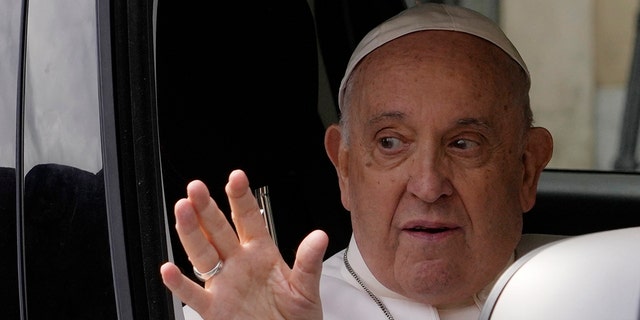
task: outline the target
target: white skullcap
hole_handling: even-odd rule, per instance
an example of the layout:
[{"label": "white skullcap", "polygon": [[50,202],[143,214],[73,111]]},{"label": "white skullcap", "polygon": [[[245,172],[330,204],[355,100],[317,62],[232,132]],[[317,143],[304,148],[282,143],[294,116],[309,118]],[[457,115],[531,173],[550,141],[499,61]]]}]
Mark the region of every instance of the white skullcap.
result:
[{"label": "white skullcap", "polygon": [[339,107],[342,111],[345,86],[356,65],[367,55],[384,44],[409,33],[426,30],[440,30],[460,32],[470,34],[486,40],[494,44],[505,52],[522,67],[528,78],[530,74],[526,65],[515,47],[496,23],[490,19],[473,10],[458,6],[431,3],[417,4],[417,5],[405,10],[385,21],[365,35],[352,54],[341,82],[338,97]]}]

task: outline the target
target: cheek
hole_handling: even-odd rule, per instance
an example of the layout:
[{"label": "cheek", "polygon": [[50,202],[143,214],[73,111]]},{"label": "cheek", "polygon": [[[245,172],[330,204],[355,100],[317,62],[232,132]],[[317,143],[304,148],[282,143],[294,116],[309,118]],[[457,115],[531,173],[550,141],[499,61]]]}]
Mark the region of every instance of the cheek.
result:
[{"label": "cheek", "polygon": [[487,230],[506,229],[505,231],[516,229],[522,224],[522,215],[520,203],[520,185],[518,181],[516,173],[493,168],[485,170],[479,175],[477,179],[460,184],[459,194],[463,197],[469,216],[475,229],[484,233],[489,233]]},{"label": "cheek", "polygon": [[350,182],[350,198],[351,212],[354,226],[361,226],[369,230],[379,230],[383,228],[388,228],[392,220],[400,198],[404,191],[405,187],[401,179],[392,175],[388,171],[384,174],[361,167],[351,171]]},{"label": "cheek", "polygon": [[481,256],[492,256],[499,260],[509,255],[515,247],[520,237],[522,231],[523,217],[519,201],[518,189],[512,179],[502,180],[494,175],[488,174],[483,176],[485,183],[479,184],[465,184],[466,195],[473,194],[473,198],[466,198],[465,205],[472,226],[470,231],[471,243],[475,243]]},{"label": "cheek", "polygon": [[505,248],[510,251],[522,232],[523,216],[519,202],[519,198],[517,192],[507,189],[504,193],[495,195],[489,199],[491,203],[487,203],[487,216],[483,217],[476,217],[476,222],[479,221],[482,225],[481,229],[484,236],[495,241],[492,245]]},{"label": "cheek", "polygon": [[374,212],[387,211],[389,207],[393,207],[398,200],[395,200],[397,192],[397,179],[391,178],[384,178],[371,173],[367,174],[357,175],[351,177],[357,179],[351,181],[351,204],[353,211],[360,212]]}]

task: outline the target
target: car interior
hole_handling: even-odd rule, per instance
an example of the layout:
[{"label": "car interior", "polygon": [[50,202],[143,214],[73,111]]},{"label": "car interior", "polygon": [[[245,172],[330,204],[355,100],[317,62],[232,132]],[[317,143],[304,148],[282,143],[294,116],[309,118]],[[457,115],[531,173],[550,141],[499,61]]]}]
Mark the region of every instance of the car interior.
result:
[{"label": "car interior", "polygon": [[[211,10],[176,1],[155,1],[153,69],[141,77],[154,83],[149,100],[154,107],[136,109],[136,100],[113,112],[125,123],[138,123],[157,135],[157,157],[145,158],[152,174],[134,175],[144,164],[136,163],[136,169],[124,167],[119,173],[112,173],[107,166],[96,173],[60,163],[41,163],[24,172],[0,163],[0,250],[7,261],[25,261],[28,270],[49,270],[31,279],[30,299],[51,302],[31,314],[36,317],[62,305],[75,308],[70,313],[81,317],[99,314],[105,319],[115,318],[117,294],[126,288],[113,287],[116,263],[109,259],[121,258],[130,269],[144,264],[145,270],[155,270],[168,256],[195,281],[190,264],[174,229],[173,206],[185,193],[187,183],[195,179],[204,180],[223,212],[229,213],[224,187],[231,169],[244,169],[253,188],[268,186],[279,248],[286,262],[292,265],[299,242],[314,229],[326,230],[330,240],[326,258],[344,248],[351,234],[349,213],[342,207],[336,173],[324,150],[324,129],[339,118],[336,93],[351,51],[369,29],[406,7],[411,0],[348,0],[326,1],[291,0],[259,2],[221,1],[210,4]],[[629,122],[624,129],[625,156],[633,158],[611,170],[548,168],[542,174],[535,207],[524,215],[524,233],[575,235],[640,226],[640,171],[635,158],[640,107],[639,103],[628,107]],[[139,200],[122,206],[124,212],[139,212],[125,217],[122,223],[139,233],[140,242],[126,243],[134,249],[126,252],[116,251],[107,229],[107,210],[115,210],[108,193],[115,180],[122,180],[122,198],[159,193],[159,208],[147,207]],[[16,266],[11,264],[0,272],[0,282],[9,284],[0,296],[5,301],[17,301],[15,290],[21,281]],[[139,155],[127,150],[139,137],[133,128],[123,127],[111,137],[119,152],[128,152],[132,160]],[[112,83],[117,84],[124,78],[132,82],[115,86],[114,100],[143,91],[118,69]],[[20,260],[16,244],[18,237],[36,251],[41,258]],[[144,69],[130,61],[143,60],[133,54],[123,63],[124,52],[114,50],[114,69],[131,62],[131,69]],[[145,289],[163,291],[152,297],[160,300],[168,295],[155,273],[155,285]],[[10,303],[4,314],[15,319],[19,307],[17,303]],[[167,251],[161,257],[146,250],[148,243],[159,243],[155,249]],[[137,5],[118,1],[111,9],[118,12]],[[145,274],[131,275],[131,283],[148,283]],[[133,285],[132,298],[146,299],[141,289]],[[66,294],[54,300],[47,298],[61,286]],[[154,184],[157,173],[160,182],[155,190],[134,188]],[[161,236],[166,224],[169,241],[166,247]],[[114,21],[114,29],[136,31]],[[50,268],[45,261],[67,261]],[[158,229],[158,233],[147,233],[145,227]],[[20,238],[19,228],[31,230]],[[154,309],[156,300],[151,299],[147,308]],[[25,212],[37,213],[21,217],[23,203]],[[128,118],[124,111],[141,116]],[[118,38],[113,45],[127,43]],[[83,264],[72,263],[81,256]],[[87,302],[79,306],[73,303],[78,300]],[[109,203],[106,208],[95,203]]]},{"label": "car interior", "polygon": [[[366,1],[366,11],[364,1],[317,1],[310,6],[303,0],[286,4],[264,3],[218,5],[223,12],[232,7],[246,17],[244,25],[228,25],[228,21],[193,17],[193,12],[177,4],[163,2],[158,8],[158,104],[167,208],[184,195],[185,185],[192,179],[202,179],[211,187],[214,199],[226,199],[223,189],[231,169],[242,168],[247,172],[253,187],[269,184],[278,238],[283,255],[291,264],[298,242],[315,227],[326,230],[330,237],[328,256],[346,245],[350,231],[348,215],[340,205],[335,172],[324,153],[323,142],[324,125],[336,119],[338,112],[335,98],[317,113],[320,98],[327,96],[320,91],[336,92],[351,51],[367,30],[406,7],[405,1]],[[536,205],[525,217],[524,232],[572,235],[640,225],[640,186],[636,174],[593,171],[573,171],[548,169],[543,174]],[[208,44],[215,44],[217,58],[206,48]],[[318,72],[326,73],[325,84],[318,80]],[[180,251],[180,243],[174,243],[174,250]],[[190,266],[182,255],[185,268]],[[180,45],[183,50],[169,49]],[[163,19],[169,12],[172,19]]]}]

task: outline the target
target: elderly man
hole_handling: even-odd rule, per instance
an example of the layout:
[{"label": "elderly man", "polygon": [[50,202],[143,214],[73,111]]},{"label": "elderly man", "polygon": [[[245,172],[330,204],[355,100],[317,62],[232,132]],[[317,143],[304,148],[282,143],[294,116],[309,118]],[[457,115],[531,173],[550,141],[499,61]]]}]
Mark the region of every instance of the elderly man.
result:
[{"label": "elderly man", "polygon": [[229,225],[201,182],[195,180],[187,188],[188,198],[179,200],[175,209],[178,233],[197,274],[204,269],[204,288],[184,277],[172,263],[166,263],[161,270],[165,285],[187,304],[187,316],[193,310],[207,319],[476,319],[496,278],[521,254],[541,240],[522,237],[522,214],[534,206],[538,178],[552,155],[552,137],[546,129],[533,126],[528,94],[530,85],[529,73],[520,55],[500,29],[490,20],[469,9],[438,4],[424,4],[415,6],[384,22],[365,36],[349,61],[339,92],[340,124],[328,127],[325,136],[325,147],[338,175],[343,205],[351,214],[353,232],[349,247],[322,262],[328,239],[323,231],[313,231],[300,245],[293,268],[289,269],[270,238],[246,177],[242,171],[232,171],[226,188],[237,233]]}]

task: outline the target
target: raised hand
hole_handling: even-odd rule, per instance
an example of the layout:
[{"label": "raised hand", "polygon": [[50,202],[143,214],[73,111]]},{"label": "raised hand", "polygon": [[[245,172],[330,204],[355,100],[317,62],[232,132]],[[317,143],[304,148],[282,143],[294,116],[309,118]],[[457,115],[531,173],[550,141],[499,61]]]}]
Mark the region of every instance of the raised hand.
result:
[{"label": "raised hand", "polygon": [[206,273],[222,261],[217,273],[204,282],[204,287],[183,275],[173,263],[167,262],[160,268],[164,284],[185,303],[206,319],[322,319],[322,312],[319,291],[319,281],[322,268],[322,259],[328,243],[327,234],[318,230],[311,233],[300,243],[294,265],[291,270],[280,254],[269,234],[257,203],[251,191],[247,177],[242,170],[235,170],[230,175],[225,189],[232,212],[232,218],[236,231],[232,227],[209,194],[207,187],[200,180],[192,181],[187,187],[187,198],[179,200],[175,205],[176,229],[190,261],[199,272]]}]

